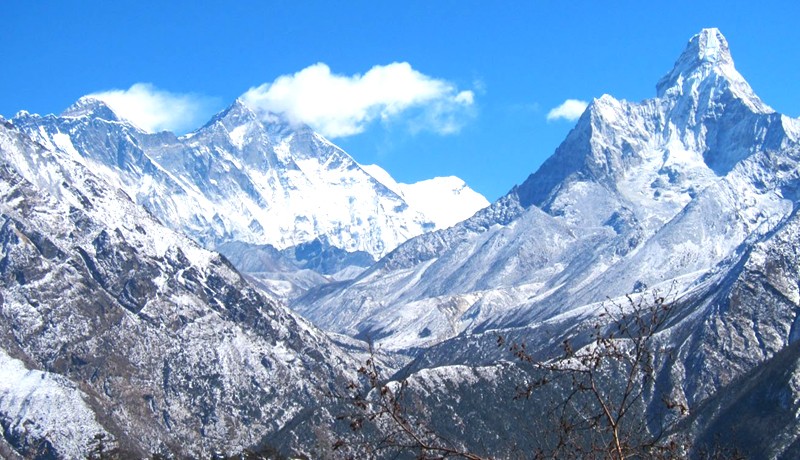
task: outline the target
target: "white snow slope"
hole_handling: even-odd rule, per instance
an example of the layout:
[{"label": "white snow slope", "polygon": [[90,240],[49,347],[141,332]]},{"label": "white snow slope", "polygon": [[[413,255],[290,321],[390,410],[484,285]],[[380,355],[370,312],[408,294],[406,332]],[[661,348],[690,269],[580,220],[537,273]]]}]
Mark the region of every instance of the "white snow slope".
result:
[{"label": "white snow slope", "polygon": [[384,169],[377,165],[360,165],[363,169],[406,201],[413,209],[417,209],[425,216],[434,221],[437,229],[448,228],[472,216],[477,211],[486,207],[490,204],[482,195],[468,187],[466,183],[456,176],[438,177],[409,184],[396,182]]}]

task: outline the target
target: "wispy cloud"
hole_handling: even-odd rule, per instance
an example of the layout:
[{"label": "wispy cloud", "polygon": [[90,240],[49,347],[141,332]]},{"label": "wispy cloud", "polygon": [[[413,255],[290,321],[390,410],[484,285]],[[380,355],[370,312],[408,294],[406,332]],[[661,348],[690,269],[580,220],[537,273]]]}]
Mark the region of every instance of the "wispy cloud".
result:
[{"label": "wispy cloud", "polygon": [[375,66],[362,75],[358,74],[350,76],[334,74],[325,63],[317,63],[291,75],[283,75],[271,82],[250,89],[241,97],[249,107],[265,113],[283,113],[291,122],[306,124],[330,138],[349,136],[363,132],[370,123],[375,121],[388,122],[403,119],[408,122],[412,131],[427,130],[442,134],[449,134],[459,131],[474,112],[474,93],[468,89],[460,91],[450,82],[425,75],[413,69],[410,64],[403,62]]},{"label": "wispy cloud", "polygon": [[585,101],[574,99],[567,99],[560,105],[550,110],[547,115],[547,120],[549,121],[561,119],[572,121],[578,120],[589,104]]},{"label": "wispy cloud", "polygon": [[181,94],[161,90],[148,83],[137,83],[124,90],[117,89],[90,94],[89,96],[103,101],[119,116],[129,121],[141,129],[151,132],[166,130],[182,133],[200,126],[213,111],[216,100],[208,97],[195,94]]}]

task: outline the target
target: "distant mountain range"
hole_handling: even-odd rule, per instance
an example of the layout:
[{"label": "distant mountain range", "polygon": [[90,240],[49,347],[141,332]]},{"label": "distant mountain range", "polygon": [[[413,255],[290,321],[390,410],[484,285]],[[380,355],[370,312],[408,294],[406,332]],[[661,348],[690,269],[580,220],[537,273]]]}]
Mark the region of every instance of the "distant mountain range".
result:
[{"label": "distant mountain range", "polygon": [[[58,116],[50,115],[43,117],[22,112],[11,120],[15,126],[48,149],[62,152],[121,189],[170,228],[187,235],[207,248],[219,250],[236,263],[246,256],[252,272],[260,274],[263,281],[280,294],[327,281],[318,275],[331,275],[343,269],[346,277],[355,267],[364,268],[406,240],[423,232],[454,225],[489,203],[457,177],[437,178],[415,184],[399,184],[377,165],[361,166],[349,155],[306,126],[294,126],[276,114],[259,115],[239,100],[194,132],[178,137],[169,132],[147,133],[115,114],[103,101],[85,96]],[[293,253],[311,242],[326,249],[317,261],[296,260]],[[254,258],[239,251],[244,247],[261,251],[273,255],[260,266],[253,266]],[[326,270],[298,277],[295,271],[322,265]],[[288,273],[273,271],[277,265],[291,267]],[[289,287],[281,287],[280,278],[292,280]]]}]

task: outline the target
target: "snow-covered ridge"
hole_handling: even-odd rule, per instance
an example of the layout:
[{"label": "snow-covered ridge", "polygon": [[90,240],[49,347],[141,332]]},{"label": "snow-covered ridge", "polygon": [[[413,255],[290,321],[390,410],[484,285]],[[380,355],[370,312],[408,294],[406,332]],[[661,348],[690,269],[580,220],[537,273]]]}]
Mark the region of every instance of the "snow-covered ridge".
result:
[{"label": "snow-covered ridge", "polygon": [[360,165],[363,169],[391,190],[403,198],[413,208],[418,210],[434,222],[437,229],[447,228],[470,217],[479,210],[489,205],[485,197],[468,187],[463,180],[455,176],[438,177],[409,184],[396,182],[384,169],[377,165]]},{"label": "snow-covered ridge", "polygon": [[107,433],[97,420],[94,413],[86,403],[87,396],[72,382],[60,375],[34,370],[27,369],[22,361],[12,358],[0,347],[0,413],[4,417],[8,436],[23,432],[30,443],[49,443],[58,447],[58,451],[66,458],[85,458],[94,435]]},{"label": "snow-covered ridge", "polygon": [[83,96],[62,112],[60,116],[64,118],[83,118],[81,117],[101,119],[108,122],[115,122],[124,123],[129,126],[133,127],[135,126],[132,122],[117,115],[105,102],[90,96]]},{"label": "snow-covered ridge", "polygon": [[735,95],[748,105],[752,111],[763,113],[775,112],[760,100],[747,82],[735,68],[727,40],[717,28],[708,28],[691,38],[685,50],[677,60],[673,69],[658,82],[657,87],[658,98],[693,94],[697,98],[701,93],[706,92],[708,86],[716,87],[722,85],[727,85]]},{"label": "snow-covered ridge", "polygon": [[405,195],[397,192],[394,181],[384,171],[374,176],[338,147],[305,126],[295,127],[279,117],[259,117],[239,100],[210,120],[204,127],[179,138],[168,132],[149,134],[120,119],[104,102],[84,96],[60,116],[42,117],[21,112],[12,122],[41,144],[71,155],[75,161],[89,165],[172,228],[181,231],[211,249],[232,241],[271,246],[282,249],[318,240],[350,252],[364,251],[378,258],[409,238],[433,229],[448,226],[470,215],[487,204],[486,200],[457,179],[437,180],[409,188]]}]

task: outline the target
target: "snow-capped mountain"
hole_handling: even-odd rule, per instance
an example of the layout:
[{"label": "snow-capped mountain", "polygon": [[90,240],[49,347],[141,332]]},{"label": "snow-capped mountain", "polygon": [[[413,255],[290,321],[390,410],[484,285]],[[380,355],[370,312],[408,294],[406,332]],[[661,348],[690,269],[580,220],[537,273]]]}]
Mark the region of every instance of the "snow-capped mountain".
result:
[{"label": "snow-capped mountain", "polygon": [[424,215],[429,217],[436,225],[437,229],[447,228],[472,216],[478,210],[486,207],[490,204],[482,195],[469,188],[463,180],[455,176],[439,177],[410,184],[396,182],[384,169],[377,165],[360,165],[363,169],[406,201],[413,209],[417,209]]},{"label": "snow-capped mountain", "polygon": [[707,29],[693,37],[671,71],[657,85],[657,97],[638,103],[617,100],[607,94],[593,101],[553,156],[525,181],[489,207],[454,227],[420,236],[405,243],[351,282],[308,293],[294,307],[323,328],[379,339],[385,346],[399,349],[434,343],[465,332],[529,324],[587,304],[676,280],[684,288],[728,256],[744,241],[766,234],[792,212],[798,178],[797,160],[789,153],[798,146],[798,121],[776,113],[760,100],[734,67],[726,39],[715,29]]},{"label": "snow-capped mountain", "polygon": [[[48,148],[66,153],[121,188],[168,226],[190,236],[211,250],[232,242],[270,246],[282,250],[318,240],[327,245],[349,252],[365,252],[377,259],[409,238],[430,230],[447,226],[474,213],[489,202],[455,178],[434,179],[429,183],[406,186],[408,199],[395,181],[381,169],[378,178],[336,146],[306,126],[293,126],[277,115],[258,115],[239,100],[196,131],[178,138],[170,132],[146,133],[118,116],[100,100],[85,96],[59,116],[19,114],[11,121],[35,140]],[[420,193],[429,195],[427,200],[419,200]]]},{"label": "snow-capped mountain", "polygon": [[[691,442],[694,452],[713,451],[722,447],[724,452],[737,452],[744,458],[796,458],[800,452],[796,440],[800,427],[795,416],[800,405],[797,381],[800,370],[800,348],[797,313],[800,306],[800,219],[796,205],[790,215],[769,232],[749,238],[724,259],[679,292],[663,287],[659,292],[673,299],[672,321],[659,335],[656,362],[656,386],[648,391],[647,402],[653,412],[649,417],[658,420],[662,397],[666,395],[685,408],[686,419],[679,429]],[[413,363],[401,372],[416,382],[422,381],[422,391],[427,391],[432,412],[452,410],[438,401],[448,401],[446,392],[431,392],[432,384],[446,388],[463,385],[485,366],[508,360],[508,350],[495,346],[499,334],[512,341],[525,342],[530,353],[547,353],[566,339],[580,343],[580,330],[590,330],[604,310],[594,303],[521,326],[461,335],[421,351]],[[486,411],[487,418],[498,408],[508,405],[509,386],[527,380],[524,376],[515,376],[513,368],[493,380],[478,383],[483,402],[468,410]],[[494,430],[474,430],[467,424],[458,432],[450,434],[455,439],[472,439]],[[530,440],[511,430],[503,435],[511,441],[492,448],[509,445],[522,445]],[[800,149],[796,146],[781,152],[789,158],[800,159]],[[526,406],[510,405],[509,411],[526,411]],[[529,413],[514,416],[518,420],[529,421]],[[622,298],[611,300],[621,305],[627,300]],[[452,416],[446,412],[441,417],[446,420]],[[430,378],[434,369],[439,376]]]},{"label": "snow-capped mountain", "polygon": [[0,119],[0,368],[0,452],[26,458],[86,458],[96,434],[106,436],[106,448],[119,447],[126,459],[159,454],[207,458],[216,452],[233,453],[259,443],[264,435],[282,428],[303,410],[318,405],[326,390],[341,385],[356,363],[324,334],[254,288],[223,258],[165,227],[121,191],[61,150],[47,150],[5,120]]},{"label": "snow-capped mountain", "polygon": [[[517,375],[508,348],[497,346],[499,334],[508,342],[525,343],[527,354],[549,357],[567,341],[580,348],[609,305],[626,305],[628,292],[634,300],[656,288],[673,306],[670,320],[656,338],[653,388],[642,387],[647,424],[663,423],[664,396],[682,408],[679,432],[689,440],[692,454],[737,452],[748,458],[796,458],[799,454],[797,412],[800,406],[798,337],[800,228],[800,121],[776,113],[761,101],[734,67],[727,42],[717,29],[706,29],[692,39],[672,69],[657,85],[657,97],[636,104],[606,96],[593,101],[562,145],[539,170],[497,202],[455,227],[413,238],[351,282],[312,291],[296,304],[305,314],[329,328],[372,339],[382,347],[414,352],[415,360],[397,374],[424,408],[437,433],[486,455],[525,447],[534,436],[519,427],[537,427],[538,415],[552,408],[508,401],[530,377]],[[530,400],[565,397],[547,385]],[[500,412],[504,418],[486,427],[461,420],[485,420]],[[498,361],[511,367],[498,372]]]}]

